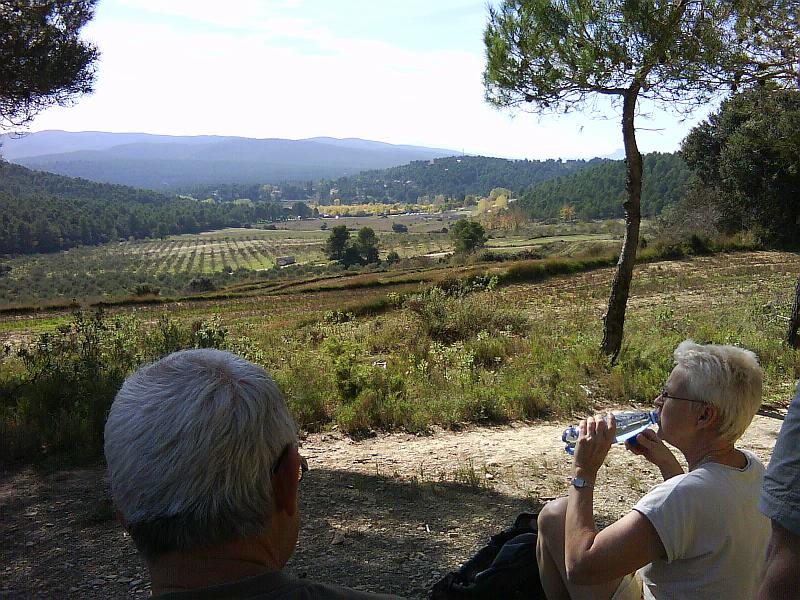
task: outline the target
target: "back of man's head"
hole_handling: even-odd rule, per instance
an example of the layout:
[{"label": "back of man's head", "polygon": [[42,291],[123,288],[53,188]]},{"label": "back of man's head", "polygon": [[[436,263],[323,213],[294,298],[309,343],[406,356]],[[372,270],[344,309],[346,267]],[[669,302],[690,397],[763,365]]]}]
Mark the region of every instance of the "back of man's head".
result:
[{"label": "back of man's head", "polygon": [[179,351],[144,367],[127,378],[112,404],[105,429],[105,452],[115,504],[140,551],[150,560],[168,551],[207,547],[263,532],[269,524],[272,493],[270,472],[286,447],[296,441],[296,430],[280,391],[265,370],[231,353],[208,349]]}]

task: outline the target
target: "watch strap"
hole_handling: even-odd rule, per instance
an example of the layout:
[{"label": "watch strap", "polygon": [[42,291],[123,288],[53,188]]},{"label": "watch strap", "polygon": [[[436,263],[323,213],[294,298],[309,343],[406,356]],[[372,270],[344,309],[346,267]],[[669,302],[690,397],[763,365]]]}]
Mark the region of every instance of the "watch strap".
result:
[{"label": "watch strap", "polygon": [[578,489],[593,488],[594,486],[585,479],[580,477],[573,477],[570,482],[572,486]]}]

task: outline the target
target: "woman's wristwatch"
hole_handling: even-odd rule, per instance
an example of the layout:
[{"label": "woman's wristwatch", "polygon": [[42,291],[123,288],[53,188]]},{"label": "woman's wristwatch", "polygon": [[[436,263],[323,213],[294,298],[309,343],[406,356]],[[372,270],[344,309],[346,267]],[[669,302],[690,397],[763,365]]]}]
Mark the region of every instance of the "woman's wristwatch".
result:
[{"label": "woman's wristwatch", "polygon": [[570,482],[575,489],[593,488],[594,486],[585,479],[580,477],[573,477]]}]

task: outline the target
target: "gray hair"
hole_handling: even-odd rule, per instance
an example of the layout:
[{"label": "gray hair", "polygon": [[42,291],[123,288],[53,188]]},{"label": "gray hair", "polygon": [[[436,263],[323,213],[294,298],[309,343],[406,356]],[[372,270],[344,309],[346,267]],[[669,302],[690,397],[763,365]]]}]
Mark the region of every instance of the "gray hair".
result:
[{"label": "gray hair", "polygon": [[286,447],[297,440],[295,426],[278,387],[262,368],[226,351],[198,349],[173,353],[138,370],[126,379],[111,407],[105,428],[105,451],[113,498],[139,550],[149,559],[171,550],[204,547],[262,532],[269,523],[272,497],[271,470]]},{"label": "gray hair", "polygon": [[686,340],[679,345],[674,352],[675,363],[687,374],[687,390],[692,398],[710,403],[719,409],[720,417],[719,434],[723,439],[734,442],[742,436],[760,407],[762,399],[762,382],[763,374],[756,355],[751,351],[731,345],[698,344],[691,340]]}]

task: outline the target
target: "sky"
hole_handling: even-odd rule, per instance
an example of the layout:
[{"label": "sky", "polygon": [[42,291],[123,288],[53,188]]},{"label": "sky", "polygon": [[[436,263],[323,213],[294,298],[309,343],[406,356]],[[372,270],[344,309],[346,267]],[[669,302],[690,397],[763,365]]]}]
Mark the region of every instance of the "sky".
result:
[{"label": "sky", "polygon": [[[174,135],[230,135],[259,138],[355,137],[397,144],[409,144],[450,149],[471,154],[526,159],[581,158],[610,155],[622,147],[619,113],[614,107],[602,105],[555,117],[495,109],[484,100],[482,77],[485,62],[482,36],[488,15],[485,0],[189,0],[100,0],[94,20],[84,29],[84,37],[96,43],[101,52],[95,92],[68,108],[56,107],[44,111],[31,123],[30,130],[138,132]],[[687,119],[644,106],[637,122],[640,151],[675,151],[689,130],[707,115],[712,107],[703,108]]]}]

